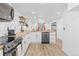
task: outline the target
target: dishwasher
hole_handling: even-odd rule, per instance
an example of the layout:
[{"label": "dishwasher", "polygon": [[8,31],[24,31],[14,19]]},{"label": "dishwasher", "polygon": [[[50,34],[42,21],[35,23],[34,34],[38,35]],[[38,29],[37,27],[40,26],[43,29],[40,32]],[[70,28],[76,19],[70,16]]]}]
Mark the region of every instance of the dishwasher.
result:
[{"label": "dishwasher", "polygon": [[50,33],[48,32],[42,32],[42,38],[41,36],[42,42],[42,44],[49,44],[50,42]]}]

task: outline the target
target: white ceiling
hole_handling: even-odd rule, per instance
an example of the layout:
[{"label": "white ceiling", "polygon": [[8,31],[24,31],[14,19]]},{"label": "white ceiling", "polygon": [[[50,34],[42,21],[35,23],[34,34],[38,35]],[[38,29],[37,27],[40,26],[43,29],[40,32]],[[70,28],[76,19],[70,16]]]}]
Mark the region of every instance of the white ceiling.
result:
[{"label": "white ceiling", "polygon": [[34,18],[46,19],[57,18],[55,19],[61,18],[62,15],[65,10],[67,10],[67,3],[13,3],[12,6],[18,10],[22,15],[27,16],[28,16],[33,19]]}]

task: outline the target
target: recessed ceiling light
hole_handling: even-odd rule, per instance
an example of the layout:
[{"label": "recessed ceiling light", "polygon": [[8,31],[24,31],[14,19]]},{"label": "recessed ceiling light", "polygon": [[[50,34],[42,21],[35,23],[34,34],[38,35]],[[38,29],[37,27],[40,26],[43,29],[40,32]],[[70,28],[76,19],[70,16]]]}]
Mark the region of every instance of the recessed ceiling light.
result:
[{"label": "recessed ceiling light", "polygon": [[33,14],[35,14],[34,10],[32,13]]},{"label": "recessed ceiling light", "polygon": [[56,13],[59,15],[62,13],[59,11]]},{"label": "recessed ceiling light", "polygon": [[50,18],[53,19],[55,17],[51,16]]}]

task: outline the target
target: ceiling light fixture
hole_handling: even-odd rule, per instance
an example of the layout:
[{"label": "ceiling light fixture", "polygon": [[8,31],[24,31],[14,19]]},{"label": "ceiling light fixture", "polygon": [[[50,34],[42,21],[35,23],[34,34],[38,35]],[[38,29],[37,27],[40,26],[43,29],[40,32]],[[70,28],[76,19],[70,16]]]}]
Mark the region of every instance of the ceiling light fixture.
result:
[{"label": "ceiling light fixture", "polygon": [[50,18],[53,19],[55,17],[51,16]]},{"label": "ceiling light fixture", "polygon": [[59,11],[56,13],[59,15],[62,13]]},{"label": "ceiling light fixture", "polygon": [[35,14],[34,10],[32,13],[33,14]]}]

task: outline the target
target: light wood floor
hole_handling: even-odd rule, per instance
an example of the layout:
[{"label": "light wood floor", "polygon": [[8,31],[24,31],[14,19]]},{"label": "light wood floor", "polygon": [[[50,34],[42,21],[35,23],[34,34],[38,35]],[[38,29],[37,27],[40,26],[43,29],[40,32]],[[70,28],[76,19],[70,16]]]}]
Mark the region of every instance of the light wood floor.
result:
[{"label": "light wood floor", "polygon": [[64,52],[55,45],[57,44],[45,44],[35,43],[31,43],[26,53],[27,56],[64,56]]}]

